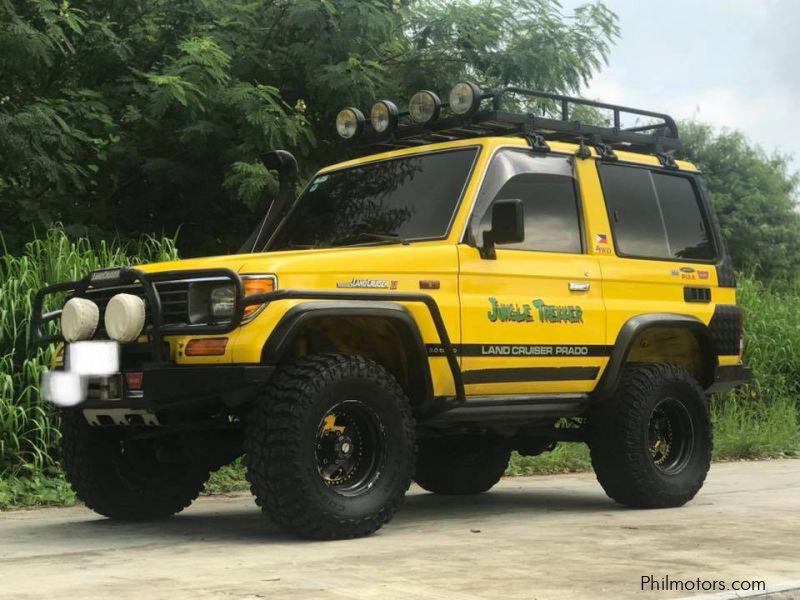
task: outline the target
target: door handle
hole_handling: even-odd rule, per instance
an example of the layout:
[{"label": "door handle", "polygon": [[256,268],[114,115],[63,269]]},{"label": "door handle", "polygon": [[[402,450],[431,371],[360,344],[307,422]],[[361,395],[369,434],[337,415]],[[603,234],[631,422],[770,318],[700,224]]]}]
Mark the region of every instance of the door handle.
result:
[{"label": "door handle", "polygon": [[569,282],[568,287],[569,291],[580,292],[584,292],[589,291],[591,285],[587,282]]}]

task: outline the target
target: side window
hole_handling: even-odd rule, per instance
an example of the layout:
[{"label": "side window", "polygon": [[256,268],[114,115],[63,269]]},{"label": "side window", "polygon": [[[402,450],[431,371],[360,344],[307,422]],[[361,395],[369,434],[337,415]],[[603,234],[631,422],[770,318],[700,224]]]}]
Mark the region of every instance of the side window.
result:
[{"label": "side window", "polygon": [[715,250],[696,190],[689,178],[683,176],[651,171],[645,168],[621,165],[598,164],[605,199],[617,249],[622,256],[682,260],[697,260],[712,261],[715,257]]},{"label": "side window", "polygon": [[665,258],[671,256],[666,241],[666,236],[650,174],[646,169],[598,163],[605,198],[615,242],[620,255]]},{"label": "side window", "polygon": [[692,183],[688,178],[684,177],[654,172],[652,176],[659,201],[671,254],[676,258],[694,260],[714,260],[716,256],[707,220],[701,209],[700,200]]},{"label": "side window", "polygon": [[491,164],[477,202],[474,217],[478,217],[474,232],[476,240],[481,240],[483,233],[491,227],[491,206],[494,201],[504,199],[520,199],[523,203],[525,223],[525,240],[521,243],[498,245],[498,248],[549,252],[582,253],[580,217],[571,157],[535,155],[526,150],[508,150],[498,152]]}]

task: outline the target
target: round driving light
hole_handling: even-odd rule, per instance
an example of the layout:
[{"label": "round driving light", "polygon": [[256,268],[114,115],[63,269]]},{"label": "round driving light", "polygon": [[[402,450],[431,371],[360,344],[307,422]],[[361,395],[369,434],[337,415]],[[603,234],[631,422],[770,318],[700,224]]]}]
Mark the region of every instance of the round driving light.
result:
[{"label": "round driving light", "polygon": [[397,126],[399,114],[398,108],[391,101],[383,100],[375,103],[372,108],[370,116],[372,126],[376,133],[382,134],[391,131]]},{"label": "round driving light", "polygon": [[430,91],[424,90],[418,92],[412,96],[409,105],[409,113],[412,121],[418,124],[425,124],[436,120],[439,116],[441,108],[441,102],[437,95]]},{"label": "round driving light", "polygon": [[128,343],[137,339],[143,330],[145,322],[145,304],[141,297],[129,294],[116,294],[109,302],[106,308],[104,320],[106,331],[111,339],[124,343]]},{"label": "round driving light", "polygon": [[99,309],[97,305],[90,300],[82,298],[72,298],[66,302],[63,308],[61,316],[61,327],[62,335],[66,342],[74,342],[91,339],[95,333],[99,320]]},{"label": "round driving light", "polygon": [[344,139],[352,139],[361,133],[363,129],[365,118],[362,112],[356,108],[349,107],[340,111],[336,119],[336,128],[339,135]]},{"label": "round driving light", "polygon": [[469,82],[459,82],[451,90],[449,96],[449,106],[453,113],[460,115],[466,115],[475,113],[479,109],[482,97],[482,92],[478,86]]}]

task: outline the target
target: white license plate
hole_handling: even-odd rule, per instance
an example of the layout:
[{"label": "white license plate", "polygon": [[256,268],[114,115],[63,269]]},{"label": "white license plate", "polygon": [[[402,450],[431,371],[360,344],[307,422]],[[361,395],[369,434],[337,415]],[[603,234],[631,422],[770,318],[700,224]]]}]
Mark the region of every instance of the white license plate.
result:
[{"label": "white license plate", "polygon": [[118,342],[112,341],[81,341],[67,345],[65,356],[65,371],[82,376],[109,376],[119,372],[120,368],[120,347]]}]

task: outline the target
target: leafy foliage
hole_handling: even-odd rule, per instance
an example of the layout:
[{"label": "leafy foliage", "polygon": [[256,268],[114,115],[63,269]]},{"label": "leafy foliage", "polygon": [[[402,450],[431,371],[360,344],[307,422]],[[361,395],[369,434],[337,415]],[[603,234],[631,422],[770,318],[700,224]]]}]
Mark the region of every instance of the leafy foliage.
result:
[{"label": "leafy foliage", "polygon": [[788,157],[777,155],[767,156],[763,150],[750,144],[741,132],[735,131],[716,132],[708,125],[691,122],[682,124],[681,133],[688,157],[704,171],[706,184],[714,202],[736,269],[753,272],[763,279],[795,279],[800,262],[800,214],[797,210],[798,175],[789,171]]},{"label": "leafy foliage", "polygon": [[344,103],[367,107],[379,96],[402,100],[423,86],[444,93],[457,79],[470,78],[484,85],[515,84],[575,93],[602,64],[617,33],[616,17],[601,4],[586,4],[567,16],[556,0],[211,0],[0,0],[0,226],[9,246],[20,249],[32,230],[62,220],[71,233],[130,238],[142,231],[180,231],[183,255],[235,249],[260,217],[277,184],[258,159],[268,150],[285,147],[299,155],[306,172],[342,156],[330,124]]}]

